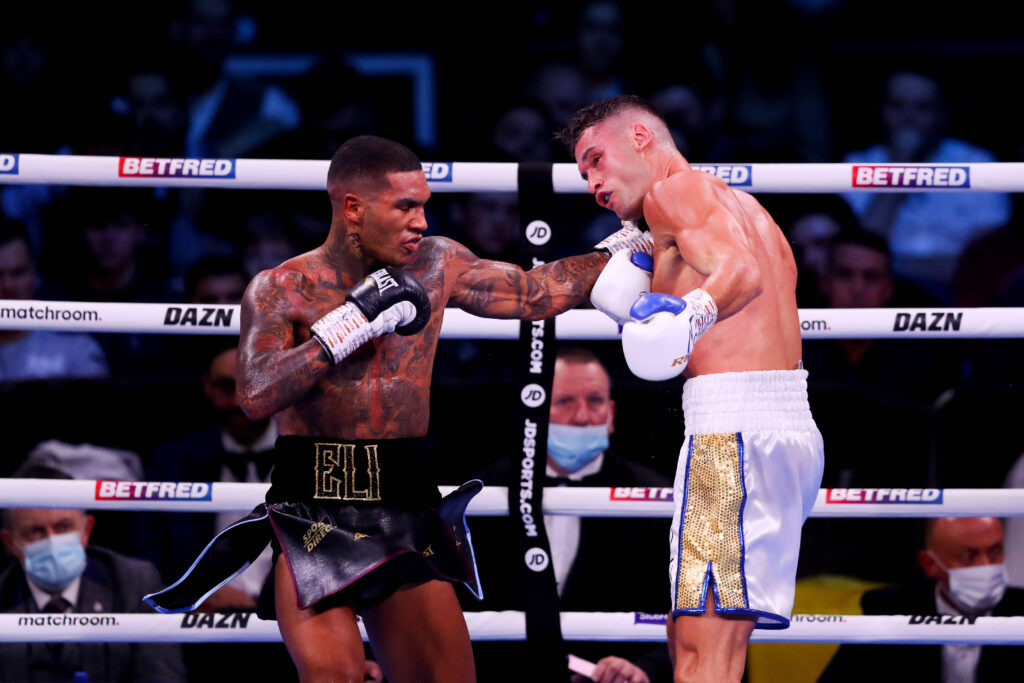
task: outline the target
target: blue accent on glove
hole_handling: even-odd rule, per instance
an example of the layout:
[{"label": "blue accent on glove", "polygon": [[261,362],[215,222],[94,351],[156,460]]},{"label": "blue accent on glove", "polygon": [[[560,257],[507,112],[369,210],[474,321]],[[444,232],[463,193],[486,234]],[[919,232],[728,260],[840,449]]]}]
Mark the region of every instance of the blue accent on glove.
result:
[{"label": "blue accent on glove", "polygon": [[635,320],[645,320],[659,312],[667,312],[677,315],[685,310],[688,302],[678,297],[663,293],[651,293],[638,298],[630,308],[630,316]]},{"label": "blue accent on glove", "polygon": [[644,252],[636,252],[631,255],[631,262],[640,269],[653,273],[653,258],[651,255]]}]

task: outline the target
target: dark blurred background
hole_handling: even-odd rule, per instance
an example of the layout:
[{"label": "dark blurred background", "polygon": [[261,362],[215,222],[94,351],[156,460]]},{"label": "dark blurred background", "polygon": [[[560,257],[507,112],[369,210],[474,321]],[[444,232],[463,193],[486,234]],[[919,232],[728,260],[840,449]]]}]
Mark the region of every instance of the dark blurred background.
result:
[{"label": "dark blurred background", "polygon": [[[455,10],[442,3],[254,3],[219,0],[144,4],[120,0],[99,5],[60,3],[6,11],[0,27],[0,151],[21,153],[327,159],[345,139],[364,132],[388,136],[410,145],[424,160],[570,162],[551,138],[578,106],[619,93],[646,96],[663,112],[685,157],[696,162],[1024,161],[1020,100],[1014,75],[1024,66],[1024,39],[1005,2],[882,2],[878,0],[709,0],[658,5],[612,1],[483,5]],[[79,188],[0,185],[3,226],[0,267],[13,272],[0,297],[66,300],[236,302],[248,277],[324,240],[330,206],[323,192]],[[826,486],[1003,486],[1024,445],[1013,423],[1022,406],[1022,340],[877,341],[806,341],[812,405],[827,444]],[[1024,306],[1024,240],[1018,197],[980,194],[870,196],[760,195],[792,242],[801,268],[800,307]],[[0,413],[7,428],[0,473],[10,473],[39,441],[53,439],[132,450],[146,468],[155,446],[217,421],[200,386],[213,352],[199,340],[148,335],[59,335],[42,363],[26,333],[0,333]],[[438,465],[453,484],[514,450],[515,391],[510,373],[514,342],[442,340],[435,369],[433,438],[466,446]],[[914,576],[917,528],[911,521],[810,522],[806,528],[802,573],[840,572],[878,581]],[[671,477],[683,433],[679,382],[644,384],[627,373],[617,342],[588,343],[610,367],[619,414],[613,443],[625,453]],[[432,233],[454,236],[482,255],[515,260],[519,212],[512,194],[435,195],[428,207]],[[583,251],[616,226],[585,194],[557,199],[562,254]]]}]

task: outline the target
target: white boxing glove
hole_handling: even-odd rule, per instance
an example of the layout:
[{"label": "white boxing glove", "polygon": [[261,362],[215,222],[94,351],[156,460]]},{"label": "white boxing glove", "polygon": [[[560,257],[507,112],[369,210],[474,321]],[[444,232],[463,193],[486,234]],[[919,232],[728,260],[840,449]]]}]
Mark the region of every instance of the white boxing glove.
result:
[{"label": "white boxing glove", "polygon": [[612,255],[620,251],[626,251],[631,254],[640,252],[653,255],[653,239],[649,231],[640,229],[637,224],[630,221],[625,221],[622,228],[604,239],[594,246],[594,250],[607,252]]},{"label": "white boxing glove", "polygon": [[626,250],[621,250],[614,253],[595,282],[590,295],[592,305],[616,321],[619,325],[623,325],[631,320],[630,308],[639,297],[650,293],[652,280],[653,260],[650,255],[640,252],[631,254]]},{"label": "white boxing glove", "polygon": [[695,289],[681,298],[661,293],[655,293],[644,296],[637,300],[630,310],[632,320],[624,326],[622,334],[623,352],[629,368],[638,377],[652,381],[661,381],[676,377],[685,370],[696,342],[717,319],[717,305],[708,293],[700,289]]}]

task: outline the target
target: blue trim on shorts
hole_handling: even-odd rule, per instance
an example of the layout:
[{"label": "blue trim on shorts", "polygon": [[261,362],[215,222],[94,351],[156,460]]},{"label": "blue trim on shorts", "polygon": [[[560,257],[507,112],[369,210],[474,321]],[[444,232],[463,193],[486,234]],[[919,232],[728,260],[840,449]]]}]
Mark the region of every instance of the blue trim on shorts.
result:
[{"label": "blue trim on shorts", "polygon": [[741,431],[736,433],[740,478],[740,482],[742,493],[741,503],[738,516],[738,533],[740,544],[739,572],[740,572],[744,604],[748,609],[750,604],[746,579],[745,574],[745,540],[743,530],[743,516],[747,499],[747,494],[745,486],[744,455],[744,445]]},{"label": "blue trim on shorts", "polygon": [[[154,598],[170,591],[185,581],[218,539],[233,528],[256,522],[264,522],[269,519],[269,512],[265,511],[264,515],[256,518],[239,520],[225,528],[215,535],[196,558],[192,564],[179,579],[169,586],[159,591],[144,595],[141,600],[157,611],[166,614],[173,614],[194,611],[211,595],[245,571],[252,564],[246,561],[243,566],[208,591],[189,606],[172,609],[167,609],[157,604]],[[268,546],[270,542],[268,537]]]},{"label": "blue trim on shorts", "polygon": [[[484,597],[483,595],[482,584],[480,580],[478,566],[475,555],[475,550],[473,546],[470,529],[466,519],[467,514],[465,509],[461,516],[463,529],[464,529],[472,560],[475,583],[477,590],[475,590],[466,583],[462,583],[478,601],[482,601]],[[472,479],[469,483],[473,481],[480,482],[481,488],[485,485],[481,479]]]},{"label": "blue trim on shorts", "polygon": [[[674,583],[671,589],[671,593],[673,600],[673,609],[675,609],[675,603],[678,599],[678,588],[681,571],[682,557],[683,531],[685,523],[685,514],[686,506],[689,494],[689,484],[690,464],[692,459],[693,439],[692,434],[688,439],[688,444],[685,470],[686,474],[684,479],[683,496],[680,505],[680,521],[678,527],[678,534],[676,554],[677,569]],[[706,595],[706,585],[705,587],[705,597]]]}]

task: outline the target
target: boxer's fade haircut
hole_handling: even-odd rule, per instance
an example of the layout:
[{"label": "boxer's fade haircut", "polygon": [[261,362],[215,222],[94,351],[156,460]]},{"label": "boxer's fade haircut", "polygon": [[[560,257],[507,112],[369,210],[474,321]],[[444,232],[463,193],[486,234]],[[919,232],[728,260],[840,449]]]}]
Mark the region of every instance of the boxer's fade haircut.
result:
[{"label": "boxer's fade haircut", "polygon": [[388,173],[422,170],[422,164],[414,152],[404,145],[381,137],[367,135],[353,138],[344,143],[336,152],[332,158],[327,177],[328,184],[383,180]]},{"label": "boxer's fade haircut", "polygon": [[593,103],[582,108],[575,113],[563,130],[556,134],[556,139],[562,142],[567,148],[571,155],[575,155],[575,148],[580,138],[587,129],[628,109],[640,110],[663,122],[661,115],[647,100],[635,95],[621,95]]}]

